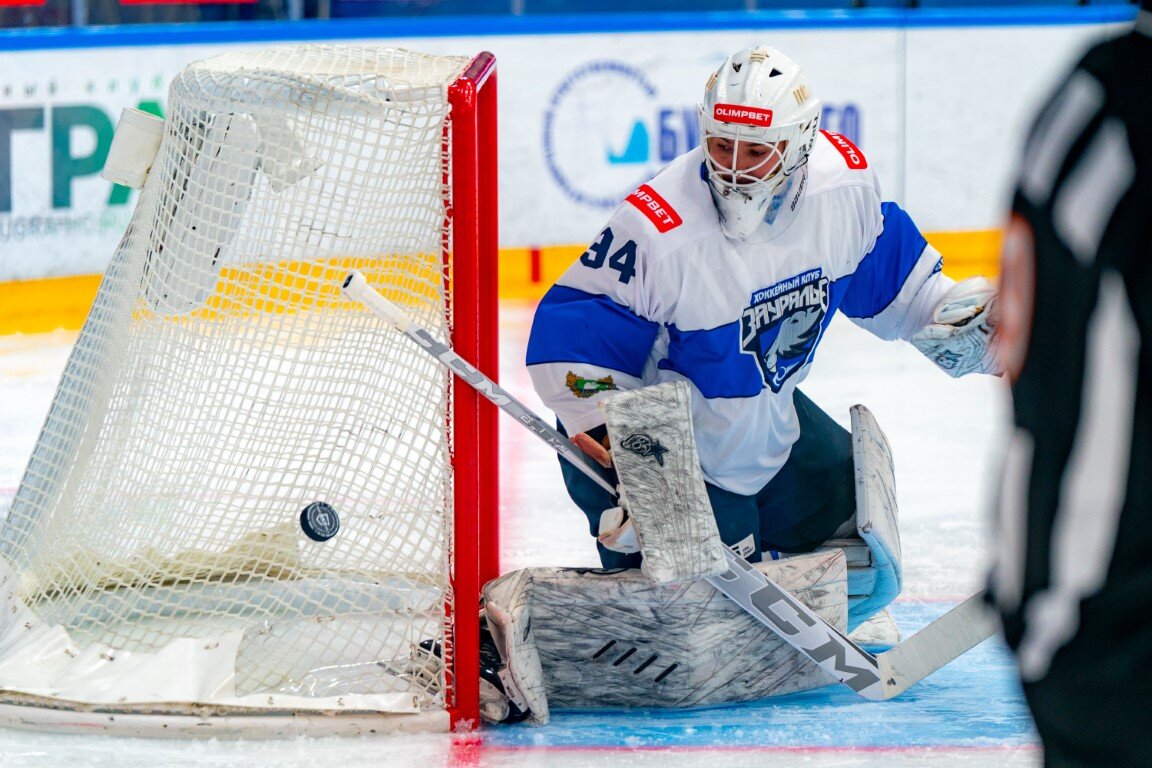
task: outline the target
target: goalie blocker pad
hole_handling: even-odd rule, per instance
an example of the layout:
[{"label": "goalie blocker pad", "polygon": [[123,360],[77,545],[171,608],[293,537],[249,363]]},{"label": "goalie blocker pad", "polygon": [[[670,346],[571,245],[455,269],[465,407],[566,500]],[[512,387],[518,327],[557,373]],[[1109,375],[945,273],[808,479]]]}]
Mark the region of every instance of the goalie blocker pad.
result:
[{"label": "goalie blocker pad", "polygon": [[611,441],[613,459],[618,474],[621,506],[630,514],[643,557],[641,571],[658,584],[679,583],[720,574],[727,570],[722,543],[705,487],[695,443],[691,417],[689,385],[682,380],[614,394],[601,403]]},{"label": "goalie blocker pad", "polygon": [[[507,574],[485,585],[484,598],[489,628],[504,661],[500,676],[510,696],[529,709],[529,720],[539,726],[548,722],[550,708],[696,707],[752,700],[802,691],[834,683],[831,677],[705,581],[657,586],[636,570],[533,568]],[[831,549],[754,565],[841,631],[846,631],[847,605],[844,554]]]}]

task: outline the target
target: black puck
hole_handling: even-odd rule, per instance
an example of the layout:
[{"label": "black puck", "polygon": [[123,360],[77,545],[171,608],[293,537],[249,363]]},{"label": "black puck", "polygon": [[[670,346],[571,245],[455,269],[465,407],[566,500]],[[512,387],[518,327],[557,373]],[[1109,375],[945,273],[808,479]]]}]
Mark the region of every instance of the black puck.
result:
[{"label": "black puck", "polygon": [[316,501],[305,507],[300,514],[300,524],[303,531],[310,539],[319,542],[327,541],[333,537],[339,532],[340,526],[339,516],[331,505],[321,501]]}]

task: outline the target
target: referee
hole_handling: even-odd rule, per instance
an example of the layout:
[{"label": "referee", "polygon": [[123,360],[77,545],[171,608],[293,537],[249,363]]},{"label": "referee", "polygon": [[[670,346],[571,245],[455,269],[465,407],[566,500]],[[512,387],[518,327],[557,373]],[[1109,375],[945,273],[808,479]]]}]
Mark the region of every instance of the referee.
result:
[{"label": "referee", "polygon": [[1044,747],[1045,767],[1152,767],[1152,348],[1152,56],[1152,0],[1143,0],[1134,31],[1091,48],[1061,85],[1038,117],[1025,148],[1004,247],[1000,305],[1002,362],[1012,382],[1015,427],[1006,457],[997,515],[997,555],[988,590],[1002,615],[1006,637],[1018,659],[1024,690]]}]

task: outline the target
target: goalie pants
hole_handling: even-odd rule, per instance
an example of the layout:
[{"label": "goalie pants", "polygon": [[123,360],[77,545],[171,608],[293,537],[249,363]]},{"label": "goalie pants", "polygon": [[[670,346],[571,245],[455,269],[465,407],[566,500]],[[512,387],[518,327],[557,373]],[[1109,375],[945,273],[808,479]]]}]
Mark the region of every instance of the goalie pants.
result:
[{"label": "goalie pants", "polygon": [[[788,460],[772,480],[755,496],[742,496],[705,483],[722,541],[752,562],[760,562],[762,550],[794,553],[812,551],[833,535],[842,524],[855,515],[855,484],[850,434],[797,389],[793,398],[799,418],[800,437],[793,446]],[[587,516],[592,536],[597,535],[601,513],[614,505],[613,497],[561,458],[560,464],[569,495]],[[597,543],[601,561],[604,568],[639,568],[642,558],[641,553],[625,554],[610,550]],[[601,469],[601,474],[614,486],[618,483],[614,470]],[[592,431],[597,440],[604,436]]]}]

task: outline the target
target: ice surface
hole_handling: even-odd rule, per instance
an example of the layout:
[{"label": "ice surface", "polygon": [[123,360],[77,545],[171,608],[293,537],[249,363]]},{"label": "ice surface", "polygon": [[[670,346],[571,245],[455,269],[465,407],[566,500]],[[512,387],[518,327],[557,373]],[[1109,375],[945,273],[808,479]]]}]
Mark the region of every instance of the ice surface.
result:
[{"label": "ice surface", "polygon": [[[1040,757],[1008,655],[998,641],[992,639],[891,702],[867,703],[840,686],[754,704],[682,712],[642,711],[557,712],[546,728],[498,727],[460,735],[265,741],[160,742],[93,736],[64,736],[0,729],[0,764],[8,768],[89,768],[277,766],[281,768],[377,768],[387,766],[512,768],[522,766],[617,768],[758,765],[827,768],[843,766],[954,768],[1038,766]],[[868,405],[891,441],[895,458],[905,565],[905,594],[893,611],[906,634],[946,610],[981,585],[988,560],[988,508],[1008,412],[1005,383],[990,376],[951,380],[906,344],[881,342],[838,318],[821,347],[804,391],[841,423],[848,425],[848,407],[857,402]],[[502,569],[552,565],[597,565],[596,554],[583,517],[564,495],[554,454],[522,428],[501,417]],[[0,336],[0,508],[7,509],[76,334]],[[501,384],[543,414],[522,364],[532,306],[506,303],[501,309]]]}]

